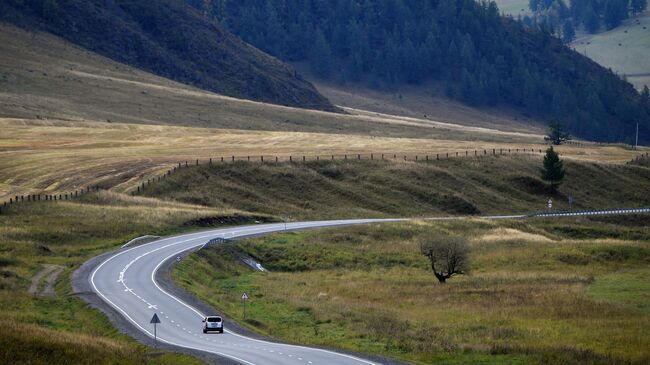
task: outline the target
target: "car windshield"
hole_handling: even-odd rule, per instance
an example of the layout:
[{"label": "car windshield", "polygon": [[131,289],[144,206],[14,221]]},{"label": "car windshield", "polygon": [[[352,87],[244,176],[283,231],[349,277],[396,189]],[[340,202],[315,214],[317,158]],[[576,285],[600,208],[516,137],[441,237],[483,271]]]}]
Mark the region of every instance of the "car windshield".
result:
[{"label": "car windshield", "polygon": [[219,317],[208,317],[207,321],[210,322],[220,322],[223,320]]}]

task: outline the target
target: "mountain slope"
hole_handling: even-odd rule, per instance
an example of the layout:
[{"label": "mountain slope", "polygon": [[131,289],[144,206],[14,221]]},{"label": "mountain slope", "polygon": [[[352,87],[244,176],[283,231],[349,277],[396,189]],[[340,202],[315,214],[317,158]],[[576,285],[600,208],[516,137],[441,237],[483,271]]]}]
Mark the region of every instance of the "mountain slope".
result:
[{"label": "mountain slope", "polygon": [[116,60],[169,78],[212,91],[231,96],[284,105],[332,111],[337,110],[328,100],[318,93],[310,83],[300,78],[291,67],[243,42],[221,28],[181,1],[169,0],[136,1],[116,0],[35,0],[29,1],[10,0],[0,2],[0,20],[32,30],[36,29],[48,31],[92,51]]},{"label": "mountain slope", "polygon": [[636,123],[640,123],[640,137],[643,143],[650,143],[650,102],[643,100],[633,87],[615,74],[565,46],[546,30],[528,29],[519,22],[500,16],[495,3],[470,0],[346,0],[327,1],[304,0],[249,0],[200,2],[187,0],[226,24],[231,31],[261,49],[290,62],[306,63],[319,78],[342,83],[361,82],[377,89],[398,89],[404,85],[437,82],[446,95],[474,106],[516,108],[537,119],[561,121],[574,134],[579,137],[603,141],[633,142]]}]

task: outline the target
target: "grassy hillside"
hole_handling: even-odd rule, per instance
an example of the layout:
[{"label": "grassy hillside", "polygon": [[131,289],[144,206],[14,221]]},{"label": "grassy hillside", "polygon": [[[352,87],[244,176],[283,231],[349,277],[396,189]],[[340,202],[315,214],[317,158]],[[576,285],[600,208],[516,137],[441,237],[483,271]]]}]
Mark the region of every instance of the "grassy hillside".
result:
[{"label": "grassy hillside", "polygon": [[[109,192],[92,193],[75,202],[41,203],[29,203],[3,210],[0,220],[0,328],[0,363],[7,364],[187,364],[198,364],[202,362],[190,357],[163,352],[151,353],[148,349],[114,329],[103,314],[91,308],[71,292],[70,276],[77,267],[92,257],[118,247],[133,238],[147,234],[166,235],[199,228],[196,223],[200,218],[232,216],[236,214],[246,218],[245,213],[228,210],[219,210],[142,198],[136,198]],[[27,293],[31,278],[46,265],[63,265],[64,271],[55,282],[55,297],[45,297]]]},{"label": "grassy hillside", "polygon": [[[509,109],[504,107],[482,108],[473,107],[445,96],[440,86],[430,82],[425,85],[415,85],[403,86],[395,90],[376,90],[360,84],[347,83],[343,85],[331,82],[315,81],[316,88],[331,101],[346,111],[352,113],[357,113],[361,110],[391,115],[399,115],[424,120],[428,120],[507,131],[530,133],[545,133],[546,123],[515,109]],[[311,79],[311,75],[305,71],[306,77]]]},{"label": "grassy hillside", "polygon": [[104,1],[60,0],[56,1],[36,0],[26,2],[18,0],[0,2],[0,21],[12,23],[30,30],[43,30],[51,32],[87,49],[123,63],[175,80],[226,95],[278,104],[333,111],[337,110],[306,81],[299,77],[291,67],[243,42],[181,1],[161,0],[138,2],[116,0]]},{"label": "grassy hillside", "polygon": [[358,217],[428,216],[450,214],[509,214],[544,210],[547,198],[554,197],[556,209],[567,209],[567,196],[572,195],[575,200],[574,208],[596,208],[650,205],[650,198],[646,193],[650,188],[650,169],[634,165],[614,165],[566,161],[567,178],[559,193],[551,194],[546,185],[539,177],[541,157],[488,156],[477,158],[463,158],[428,162],[378,161],[312,161],[305,163],[250,163],[218,164],[182,169],[170,178],[152,185],[144,190],[144,195],[215,207],[236,209],[282,216],[287,219],[351,218]]},{"label": "grassy hillside", "polygon": [[[459,139],[471,139],[484,138],[494,130],[509,131],[504,125],[485,126],[471,135],[463,128],[412,115],[408,118],[389,116],[360,115],[353,111],[348,115],[285,107],[227,97],[188,86],[113,61],[82,49],[48,33],[38,32],[32,33],[0,22],[0,84],[4,92],[0,95],[0,116],[13,118],[81,120],[109,122],[125,122],[145,124],[166,124],[203,127],[284,131],[305,131],[392,136],[427,137],[453,136]],[[458,117],[443,121],[457,123],[463,118]],[[534,131],[520,128],[520,132]]]},{"label": "grassy hillside", "polygon": [[[650,299],[646,294],[650,246],[647,215],[617,219],[538,220],[522,221],[417,222],[402,224],[389,224],[276,235],[234,243],[235,248],[256,257],[271,273],[252,273],[232,259],[231,249],[216,247],[193,254],[173,272],[176,282],[256,331],[293,341],[384,355],[420,364],[524,364],[581,365],[646,364],[650,359],[650,343],[644,334],[650,322]],[[420,236],[436,236],[440,231],[464,235],[470,242],[471,273],[454,278],[444,285],[437,284],[424,257],[419,254],[417,241]],[[248,292],[247,320],[243,320],[240,294]]]}]

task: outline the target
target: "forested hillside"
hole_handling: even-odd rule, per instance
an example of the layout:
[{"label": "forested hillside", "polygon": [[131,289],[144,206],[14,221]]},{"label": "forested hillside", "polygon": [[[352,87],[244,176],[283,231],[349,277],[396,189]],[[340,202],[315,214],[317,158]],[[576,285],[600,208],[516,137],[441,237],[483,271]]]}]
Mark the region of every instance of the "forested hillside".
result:
[{"label": "forested hillside", "polygon": [[525,17],[524,22],[531,25],[535,22],[544,24],[551,28],[556,34],[561,34],[566,43],[572,41],[575,36],[575,28],[581,26],[591,33],[596,33],[604,26],[608,31],[618,26],[632,15],[640,14],[647,9],[647,0],[573,0],[569,2],[562,0],[529,0],[529,7],[535,18]]},{"label": "forested hillside", "polygon": [[393,88],[403,84],[416,84],[435,79],[448,96],[475,106],[513,106],[540,119],[562,121],[570,132],[580,137],[603,141],[633,141],[636,122],[640,123],[641,140],[650,143],[650,105],[627,83],[611,72],[564,46],[546,30],[529,28],[511,19],[501,17],[495,4],[470,0],[265,0],[213,1],[187,0],[194,6],[218,19],[223,25],[246,41],[283,60],[308,63],[314,73],[323,79],[344,82],[361,82],[377,88]]},{"label": "forested hillside", "polygon": [[182,0],[150,0],[144,1],[108,0],[1,0],[0,5],[0,21],[8,22],[29,30],[45,30],[92,51],[116,60],[174,80],[226,95],[285,105],[326,110],[337,110],[311,84],[297,75],[293,68],[243,42],[188,5]]}]

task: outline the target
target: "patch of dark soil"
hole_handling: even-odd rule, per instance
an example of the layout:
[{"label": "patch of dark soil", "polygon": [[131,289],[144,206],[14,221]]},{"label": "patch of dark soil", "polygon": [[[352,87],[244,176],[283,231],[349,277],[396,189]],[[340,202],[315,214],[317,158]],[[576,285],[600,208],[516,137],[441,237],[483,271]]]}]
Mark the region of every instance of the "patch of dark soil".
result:
[{"label": "patch of dark soil", "polygon": [[513,183],[514,187],[527,193],[535,195],[540,195],[549,196],[557,198],[566,198],[564,194],[558,191],[554,191],[551,186],[540,179],[530,176],[515,176],[508,179]]},{"label": "patch of dark soil", "polygon": [[470,202],[462,198],[455,195],[449,195],[445,194],[440,197],[440,206],[443,211],[448,213],[461,214],[473,215],[480,214],[480,210],[476,206]]}]

